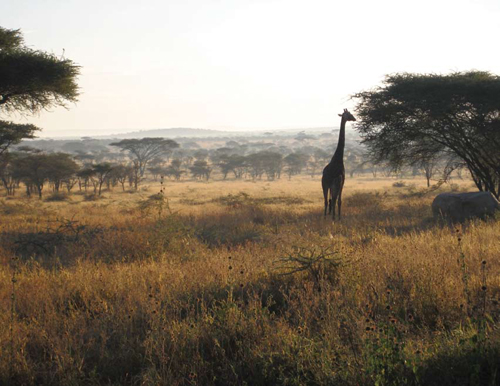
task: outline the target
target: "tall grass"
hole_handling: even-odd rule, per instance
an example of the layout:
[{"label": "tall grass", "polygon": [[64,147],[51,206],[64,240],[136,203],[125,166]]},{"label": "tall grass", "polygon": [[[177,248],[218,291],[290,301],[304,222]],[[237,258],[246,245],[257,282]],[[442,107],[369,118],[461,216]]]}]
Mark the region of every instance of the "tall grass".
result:
[{"label": "tall grass", "polygon": [[[116,193],[96,202],[45,202],[39,207],[23,210],[24,201],[4,203],[15,209],[2,216],[0,254],[3,264],[0,273],[0,383],[7,385],[70,384],[159,385],[404,385],[468,385],[499,384],[500,222],[470,222],[457,229],[433,222],[429,207],[432,197],[414,196],[388,188],[349,193],[344,201],[344,219],[338,224],[322,218],[321,200],[309,195],[316,187],[312,182],[300,192],[277,190],[265,183],[253,185],[252,192],[239,196],[240,186],[231,195],[206,191],[208,185],[184,186],[185,194],[171,197],[168,210],[160,210],[158,200]],[[204,192],[203,205],[181,200],[198,198]],[[15,267],[8,263],[17,257]]]}]

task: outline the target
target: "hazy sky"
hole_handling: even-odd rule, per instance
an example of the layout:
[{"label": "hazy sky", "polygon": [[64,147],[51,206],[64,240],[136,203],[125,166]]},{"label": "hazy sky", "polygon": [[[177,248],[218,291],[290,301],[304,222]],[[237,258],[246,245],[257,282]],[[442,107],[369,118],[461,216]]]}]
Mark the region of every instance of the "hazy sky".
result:
[{"label": "hazy sky", "polygon": [[307,0],[62,0],[1,0],[0,5],[0,25],[7,28],[19,28],[24,32],[26,43],[31,47],[67,56],[82,67],[80,100],[68,110],[58,108],[31,118],[7,117],[15,121],[31,122],[43,128],[42,136],[63,136],[107,134],[140,129],[182,127],[237,129],[254,128],[266,129],[328,126],[339,125],[337,113],[355,105],[349,98],[350,94],[379,85],[385,74],[397,72],[443,73],[476,69],[500,74],[500,53],[497,42],[500,32],[500,0],[423,0],[415,1],[393,0]]}]

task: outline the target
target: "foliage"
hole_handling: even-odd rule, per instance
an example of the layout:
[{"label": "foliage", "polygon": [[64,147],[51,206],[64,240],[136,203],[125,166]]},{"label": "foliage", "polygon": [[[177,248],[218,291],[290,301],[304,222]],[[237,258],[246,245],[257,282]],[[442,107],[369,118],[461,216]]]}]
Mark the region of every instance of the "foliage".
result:
[{"label": "foliage", "polygon": [[294,175],[300,174],[302,170],[307,164],[309,158],[307,155],[300,153],[291,153],[284,158],[284,161],[287,167],[286,171],[290,179]]},{"label": "foliage", "polygon": [[278,269],[281,274],[286,275],[291,275],[302,272],[308,273],[320,290],[325,281],[332,283],[336,282],[338,278],[340,268],[345,262],[336,250],[331,247],[323,247],[323,246],[308,248],[295,246],[292,251],[285,257],[278,260]]},{"label": "foliage", "polygon": [[22,36],[19,30],[10,30],[0,27],[0,72],[2,76],[0,80],[0,108],[5,112],[23,112],[34,113],[57,106],[65,106],[67,102],[76,102],[79,94],[76,79],[81,69],[69,59],[59,58],[52,54],[34,50],[24,46]]},{"label": "foliage", "polygon": [[99,164],[93,165],[92,168],[93,175],[95,175],[97,179],[97,190],[99,197],[101,194],[102,186],[106,179],[109,177],[113,170],[113,166],[109,163],[101,163]]},{"label": "foliage", "polygon": [[78,164],[74,161],[70,155],[65,153],[54,153],[48,155],[42,159],[45,164],[47,176],[47,179],[53,184],[55,192],[58,192],[62,183],[71,179],[78,172],[80,168]]},{"label": "foliage", "polygon": [[180,180],[181,176],[186,172],[182,169],[182,162],[181,160],[176,158],[172,160],[170,164],[164,171],[165,176],[175,178],[175,180]]},{"label": "foliage", "polygon": [[125,184],[127,180],[133,179],[133,176],[134,172],[133,167],[119,164],[120,165],[114,165],[110,173],[110,177],[117,182],[122,186],[122,191],[125,191]]},{"label": "foliage", "polygon": [[10,146],[20,143],[23,139],[34,138],[34,133],[40,129],[31,124],[16,124],[12,122],[0,121],[0,158],[4,152],[5,153]]},{"label": "foliage", "polygon": [[203,160],[198,160],[194,162],[194,164],[189,169],[193,177],[193,178],[198,179],[205,178],[203,179],[209,180],[212,170],[209,166],[207,161]]},{"label": "foliage", "polygon": [[366,370],[368,377],[371,378],[376,386],[395,386],[413,384],[408,378],[408,373],[410,373],[406,367],[406,362],[404,354],[404,343],[401,339],[394,326],[381,325],[374,328],[383,331],[375,336],[375,338],[367,339],[366,344],[367,365]]},{"label": "foliage", "polygon": [[398,168],[405,164],[413,164],[425,162],[440,154],[449,160],[461,163],[468,168],[479,190],[491,191],[496,197],[500,197],[500,101],[500,77],[489,73],[476,71],[443,75],[398,74],[387,76],[384,85],[373,90],[361,92],[353,96],[359,100],[356,112],[360,119],[356,125],[375,162],[387,161],[394,167]]},{"label": "foliage", "polygon": [[43,154],[45,153],[30,153],[18,154],[11,160],[10,167],[10,177],[15,181],[23,181],[26,185],[28,194],[31,194],[32,187],[36,189],[41,199],[42,191],[46,182],[49,181],[52,183],[55,192],[59,192],[62,183],[73,177],[78,172],[79,167],[72,158],[67,154],[63,153]]},{"label": "foliage", "polygon": [[16,179],[22,180],[26,185],[28,195],[31,195],[32,190],[35,188],[40,198],[42,198],[42,191],[46,182],[48,179],[49,168],[47,155],[43,154],[29,154],[22,157],[18,158],[13,166],[13,172],[12,172]]},{"label": "foliage", "polygon": [[143,214],[148,215],[152,213],[157,215],[161,219],[164,209],[171,213],[168,200],[163,193],[163,191],[158,193],[150,196],[146,199],[140,201],[138,207]]},{"label": "foliage", "polygon": [[125,139],[119,142],[110,143],[110,146],[115,146],[121,149],[121,151],[127,152],[131,158],[136,162],[139,174],[142,178],[149,162],[159,156],[170,152],[174,149],[179,147],[179,144],[173,140],[162,138],[143,138],[141,139]]},{"label": "foliage", "polygon": [[266,173],[268,180],[280,179],[283,165],[283,155],[279,153],[268,151],[264,151],[259,153],[259,155],[264,163],[263,168],[264,166],[264,172]]}]

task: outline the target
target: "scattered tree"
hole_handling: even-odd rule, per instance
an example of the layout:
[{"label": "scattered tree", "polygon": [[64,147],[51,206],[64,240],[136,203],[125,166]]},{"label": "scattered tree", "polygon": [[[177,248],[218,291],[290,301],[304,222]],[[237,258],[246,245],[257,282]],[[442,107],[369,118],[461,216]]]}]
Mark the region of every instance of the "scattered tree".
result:
[{"label": "scattered tree", "polygon": [[34,134],[39,128],[31,124],[16,124],[12,122],[0,121],[0,157],[13,145],[20,143],[24,139],[34,138]]},{"label": "scattered tree", "polygon": [[14,153],[6,153],[0,157],[0,178],[5,189],[7,195],[14,195],[16,187],[18,180],[13,173],[13,164],[17,155]]},{"label": "scattered tree", "polygon": [[257,154],[262,159],[264,171],[266,173],[268,180],[280,179],[283,166],[283,156],[279,153],[268,151],[264,151]]},{"label": "scattered tree", "polygon": [[[66,182],[66,186],[68,187],[68,181],[72,181],[73,176],[78,172],[79,168],[78,164],[74,161],[70,155],[66,153],[52,153],[54,154],[49,154],[44,157],[44,160],[46,164],[46,170],[47,178],[53,186],[55,192],[59,192],[60,187],[62,183]],[[73,186],[71,183],[69,185]]]},{"label": "scattered tree", "polygon": [[248,171],[250,175],[254,180],[258,178],[260,179],[264,173],[265,169],[264,168],[264,160],[260,157],[258,153],[253,153],[245,157],[245,163],[247,167]]},{"label": "scattered tree", "polygon": [[48,180],[50,171],[48,155],[37,153],[22,156],[16,159],[16,161],[13,165],[13,172],[14,178],[17,178],[25,183],[26,187],[27,195],[31,196],[32,191],[36,190],[40,199],[42,198],[42,192],[45,184]]},{"label": "scattered tree", "polygon": [[207,161],[201,160],[199,160],[194,162],[193,166],[189,168],[193,177],[193,178],[198,179],[204,178],[208,181],[212,170],[208,165]]},{"label": "scattered tree", "polygon": [[149,162],[156,157],[170,152],[175,148],[179,147],[178,143],[170,139],[160,138],[144,138],[140,139],[125,139],[119,142],[110,143],[110,146],[115,146],[121,149],[121,151],[127,152],[134,163],[134,165],[137,169],[139,177],[143,177]]},{"label": "scattered tree", "polygon": [[95,176],[96,180],[96,184],[95,191],[97,190],[98,195],[100,196],[101,194],[102,186],[113,170],[113,166],[109,163],[101,163],[92,166],[93,175]]},{"label": "scattered tree", "polygon": [[89,185],[89,182],[93,181],[92,180],[92,178],[95,174],[94,170],[90,167],[85,167],[87,168],[82,169],[76,174],[79,180],[79,186],[80,192],[82,189],[82,183],[84,188],[86,192]]},{"label": "scattered tree", "polygon": [[436,154],[441,154],[448,159],[457,158],[469,171],[479,191],[488,191],[500,198],[500,128],[500,77],[486,72],[472,71],[447,75],[398,74],[385,77],[384,85],[373,90],[361,92],[355,95],[359,102],[355,113],[359,118],[356,127],[361,133],[363,140],[375,162],[387,162],[394,168],[421,162]]},{"label": "scattered tree", "polygon": [[300,153],[292,153],[288,155],[284,158],[285,165],[287,165],[286,172],[290,180],[293,175],[297,175],[301,173],[302,169],[306,166],[309,158],[307,155]]},{"label": "scattered tree", "polygon": [[118,182],[122,187],[122,191],[125,191],[125,184],[127,180],[132,174],[133,176],[133,169],[131,166],[127,166],[119,164],[121,165],[115,165],[111,173],[111,178],[112,178]]},{"label": "scattered tree", "polygon": [[178,181],[185,172],[182,168],[182,161],[179,159],[173,159],[171,163],[165,170],[165,175],[170,178],[172,177],[176,180]]}]

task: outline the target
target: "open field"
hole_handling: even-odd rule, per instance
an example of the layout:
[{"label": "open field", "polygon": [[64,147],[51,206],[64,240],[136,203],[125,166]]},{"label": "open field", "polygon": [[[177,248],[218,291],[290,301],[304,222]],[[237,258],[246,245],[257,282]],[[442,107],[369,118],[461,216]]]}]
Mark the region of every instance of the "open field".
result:
[{"label": "open field", "polygon": [[[103,197],[91,199],[80,193],[60,201],[0,197],[0,383],[7,385],[110,385],[442,385],[500,385],[500,221],[493,219],[452,226],[433,220],[430,205],[437,191],[426,192],[424,180],[405,180],[405,187],[393,187],[394,179],[348,178],[344,189],[342,221],[333,223],[322,216],[323,202],[319,180],[303,176],[275,181],[164,182],[165,199],[159,198],[160,183],[151,183],[138,192],[104,191]],[[472,190],[471,182],[460,181],[453,189]],[[451,189],[445,184],[440,191]]]}]

